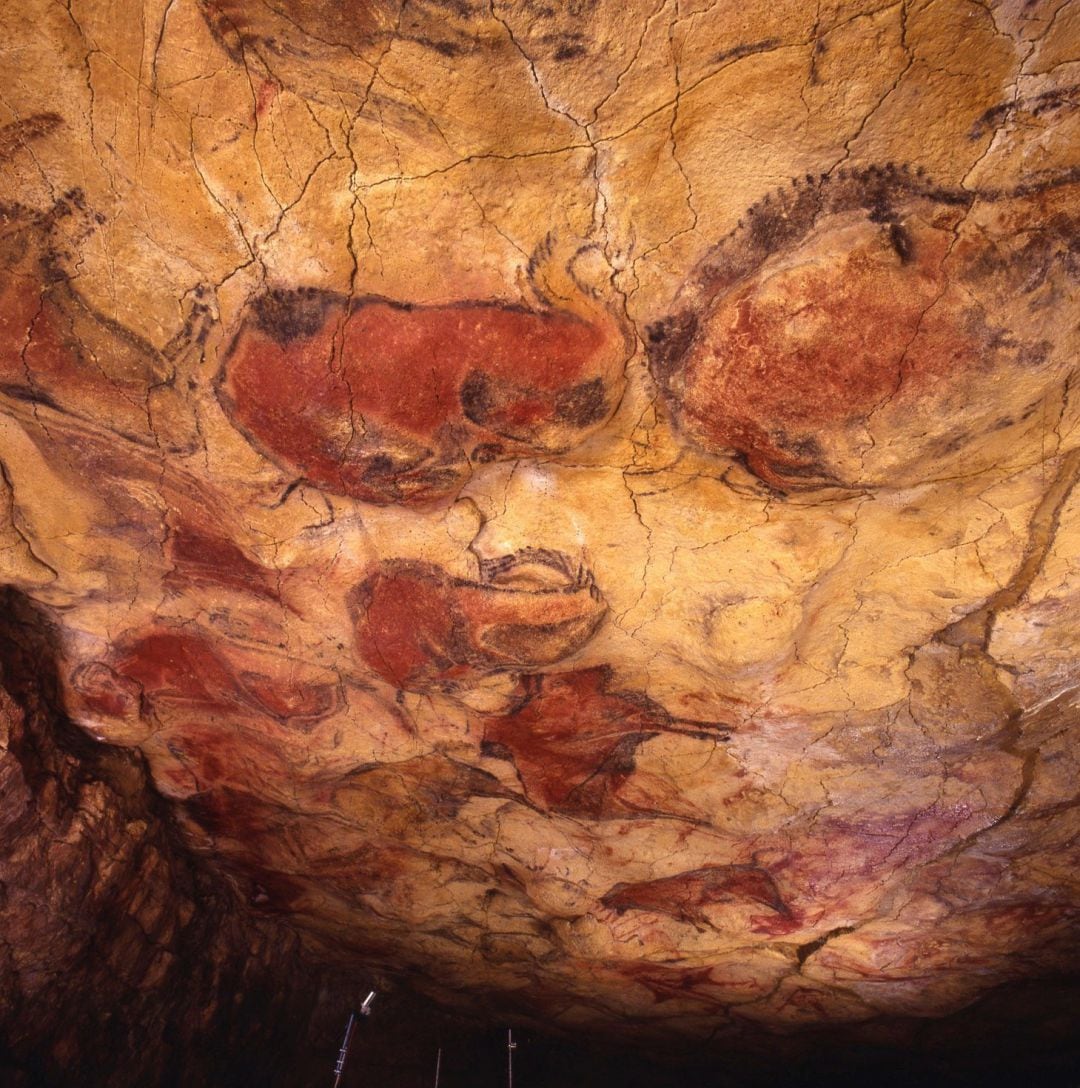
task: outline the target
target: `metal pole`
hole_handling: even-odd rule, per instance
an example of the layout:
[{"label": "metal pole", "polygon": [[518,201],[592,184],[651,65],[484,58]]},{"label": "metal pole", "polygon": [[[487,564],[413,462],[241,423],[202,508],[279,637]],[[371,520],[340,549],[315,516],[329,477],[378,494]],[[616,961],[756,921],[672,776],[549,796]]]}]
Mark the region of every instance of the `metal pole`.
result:
[{"label": "metal pole", "polygon": [[345,1034],[337,1059],[334,1070],[335,1077],[332,1088],[339,1088],[356,1021],[356,1013],[350,1012]]},{"label": "metal pole", "polygon": [[366,1017],[371,1014],[371,1005],[376,995],[376,991],[370,991],[358,1011],[350,1013],[344,1038],[335,1064],[333,1088],[340,1088],[341,1080],[355,1028],[358,1015]]},{"label": "metal pole", "polygon": [[517,1043],[513,1040],[512,1029],[508,1029],[507,1036],[507,1064],[508,1080],[507,1082],[508,1088],[513,1088],[513,1051],[517,1048]]},{"label": "metal pole", "polygon": [[441,1046],[437,1051],[437,1056],[435,1072],[434,1088],[439,1088],[440,1071],[441,1063]]}]

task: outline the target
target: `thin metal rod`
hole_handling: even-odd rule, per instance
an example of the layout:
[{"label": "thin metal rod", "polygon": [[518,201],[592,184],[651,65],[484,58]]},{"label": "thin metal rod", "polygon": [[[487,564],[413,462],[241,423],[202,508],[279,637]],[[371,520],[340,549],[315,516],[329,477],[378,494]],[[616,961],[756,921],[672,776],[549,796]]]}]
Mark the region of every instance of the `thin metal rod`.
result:
[{"label": "thin metal rod", "polygon": [[339,1088],[343,1072],[356,1022],[356,1013],[350,1012],[345,1034],[334,1069],[335,1078],[333,1084],[333,1088]]},{"label": "thin metal rod", "polygon": [[439,1088],[439,1084],[441,1063],[441,1046],[437,1051],[437,1055],[435,1073],[434,1088]]},{"label": "thin metal rod", "polygon": [[508,1029],[507,1036],[507,1067],[508,1079],[507,1084],[508,1088],[513,1088],[513,1051],[517,1048],[517,1043],[513,1040],[512,1029]]},{"label": "thin metal rod", "polygon": [[340,1088],[341,1080],[356,1024],[358,1015],[365,1017],[370,1016],[372,1003],[376,996],[376,991],[369,991],[367,996],[357,1011],[351,1011],[349,1017],[344,1038],[335,1063],[333,1088]]}]

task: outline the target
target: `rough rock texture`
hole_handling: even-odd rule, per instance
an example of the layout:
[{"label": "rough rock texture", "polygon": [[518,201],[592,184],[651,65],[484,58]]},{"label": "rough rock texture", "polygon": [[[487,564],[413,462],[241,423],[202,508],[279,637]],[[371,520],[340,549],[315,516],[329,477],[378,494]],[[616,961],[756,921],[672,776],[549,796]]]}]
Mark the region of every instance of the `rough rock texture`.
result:
[{"label": "rough rock texture", "polygon": [[[0,1074],[5,1085],[104,1084],[108,1085],[273,1083],[286,1054],[295,1074],[311,1056],[303,1050],[313,1036],[322,1043],[322,1071],[329,1067],[330,1043],[321,1020],[339,1017],[356,993],[328,971],[310,972],[294,934],[274,920],[247,916],[236,908],[234,889],[187,856],[160,801],[147,790],[146,773],[137,756],[95,744],[59,716],[48,623],[9,589],[0,598],[0,898],[4,922],[0,953]],[[267,1047],[267,1035],[274,1030],[284,1037],[281,1045]]]},{"label": "rough rock texture", "polygon": [[269,916],[300,935],[311,962],[394,969],[439,999],[463,992],[567,1031],[727,1044],[843,1025],[862,1038],[963,1010],[1002,985],[1030,986],[1077,970],[1077,752],[1070,742],[1080,690],[1080,407],[1074,386],[1080,337],[1080,2],[782,3],[412,0],[165,0],[5,4],[0,191],[0,579],[29,597],[53,627],[65,713],[93,738],[138,752],[198,863],[242,889],[241,917]]}]

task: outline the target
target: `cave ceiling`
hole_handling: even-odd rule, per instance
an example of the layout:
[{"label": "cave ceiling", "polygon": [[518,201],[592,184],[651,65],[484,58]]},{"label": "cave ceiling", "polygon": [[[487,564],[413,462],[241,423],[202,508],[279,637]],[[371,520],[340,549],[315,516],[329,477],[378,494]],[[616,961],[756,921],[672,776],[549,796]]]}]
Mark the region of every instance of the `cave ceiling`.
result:
[{"label": "cave ceiling", "polygon": [[92,738],[140,752],[184,839],[258,912],[286,921],[319,957],[405,973],[432,994],[482,993],[558,1027],[697,1039],[955,1013],[995,987],[1077,967],[1077,757],[1070,741],[1080,680],[1080,397],[1073,385],[1080,342],[1080,6],[1076,0],[726,3],[649,0],[355,2],[199,0],[3,4],[0,177],[0,576],[51,619],[66,714]]}]

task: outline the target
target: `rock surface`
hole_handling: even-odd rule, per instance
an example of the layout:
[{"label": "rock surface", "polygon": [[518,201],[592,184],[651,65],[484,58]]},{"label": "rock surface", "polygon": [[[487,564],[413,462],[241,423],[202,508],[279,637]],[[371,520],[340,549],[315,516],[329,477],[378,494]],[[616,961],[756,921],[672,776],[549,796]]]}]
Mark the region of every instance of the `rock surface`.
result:
[{"label": "rock surface", "polygon": [[698,1041],[949,1016],[999,986],[1063,975],[1077,966],[1077,752],[1070,742],[1080,690],[1080,406],[1074,385],[1080,339],[1080,11],[1077,2],[618,3],[162,0],[56,4],[7,4],[0,137],[0,579],[27,596],[53,626],[64,709],[89,736],[139,753],[191,853],[242,891],[244,914],[288,925],[318,961],[404,971],[429,994],[475,993],[558,1028]]},{"label": "rock surface", "polygon": [[[298,1073],[307,1061],[306,1045],[333,1021],[338,1031],[341,1008],[356,997],[343,979],[327,970],[311,971],[297,937],[275,919],[250,916],[237,908],[235,891],[216,874],[187,857],[162,806],[147,788],[145,769],[136,755],[95,744],[59,717],[48,622],[19,595],[6,589],[0,598],[0,898],[4,922],[0,954],[0,1079],[11,1088],[48,1088],[53,1085],[140,1085],[273,1083],[283,1059]],[[320,1074],[328,1068],[332,1042],[324,1039]],[[266,1036],[276,1028],[283,1042],[268,1048]]]}]

